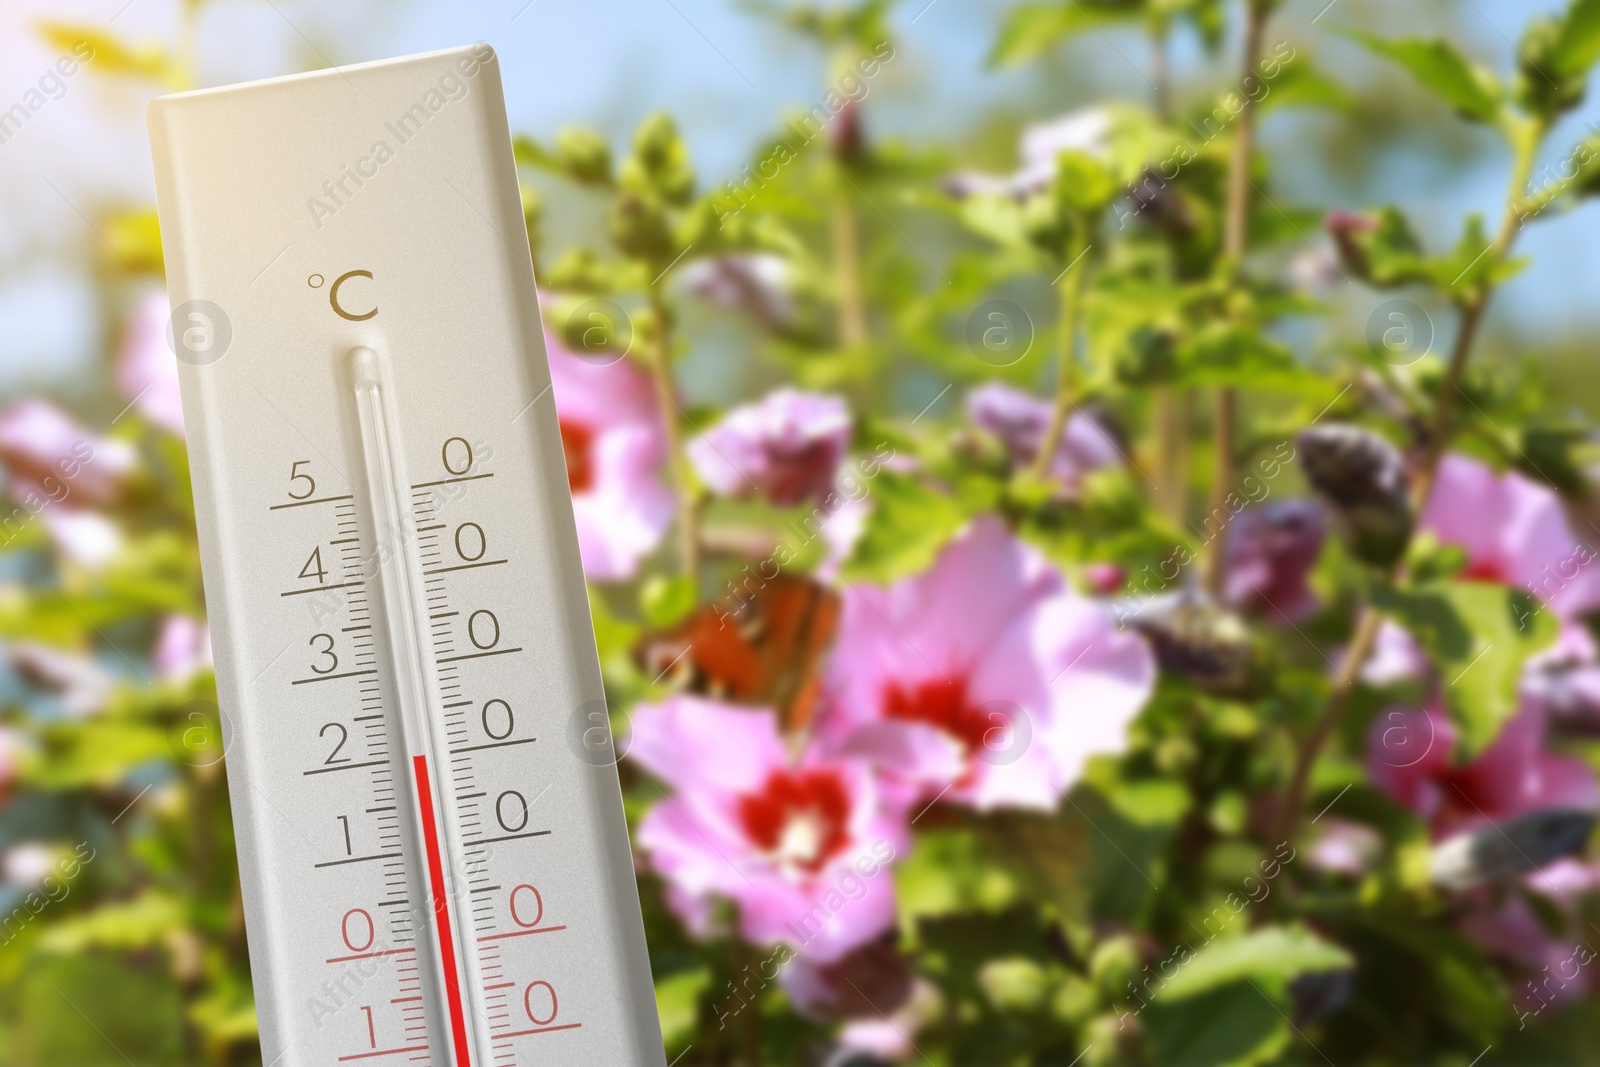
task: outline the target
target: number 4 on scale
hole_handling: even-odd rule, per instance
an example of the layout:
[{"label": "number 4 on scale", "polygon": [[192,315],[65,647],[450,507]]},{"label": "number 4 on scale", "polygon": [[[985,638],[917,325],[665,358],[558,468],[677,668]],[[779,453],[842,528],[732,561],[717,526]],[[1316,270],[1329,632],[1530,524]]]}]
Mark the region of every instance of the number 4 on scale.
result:
[{"label": "number 4 on scale", "polygon": [[319,585],[325,584],[326,570],[321,560],[319,543],[307,559],[298,575],[301,578],[315,577]]}]

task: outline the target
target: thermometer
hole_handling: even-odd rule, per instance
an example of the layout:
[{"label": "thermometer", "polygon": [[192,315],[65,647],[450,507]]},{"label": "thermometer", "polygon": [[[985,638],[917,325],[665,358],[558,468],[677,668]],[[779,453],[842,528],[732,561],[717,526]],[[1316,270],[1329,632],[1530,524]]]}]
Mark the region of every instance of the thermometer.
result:
[{"label": "thermometer", "polygon": [[269,1064],[622,1065],[665,1063],[496,59],[481,46],[162,98],[151,104],[150,127],[202,559],[264,1062]]}]

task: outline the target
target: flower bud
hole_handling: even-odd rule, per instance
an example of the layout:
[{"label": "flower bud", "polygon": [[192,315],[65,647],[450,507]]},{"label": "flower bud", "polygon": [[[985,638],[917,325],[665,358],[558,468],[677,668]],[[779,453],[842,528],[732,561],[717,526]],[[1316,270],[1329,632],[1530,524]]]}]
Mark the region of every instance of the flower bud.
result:
[{"label": "flower bud", "polygon": [[1241,695],[1254,691],[1267,666],[1265,653],[1252,638],[1243,620],[1234,612],[1205,597],[1189,592],[1159,598],[1140,611],[1132,624],[1147,637],[1161,669],[1182,677],[1203,689],[1222,695]]},{"label": "flower bud", "polygon": [[1558,859],[1581,852],[1597,822],[1596,812],[1578,808],[1549,808],[1458,834],[1435,846],[1429,856],[1429,875],[1435,885],[1452,890],[1465,890],[1484,883],[1504,881],[1544,867]]},{"label": "flower bud", "polygon": [[670,224],[661,205],[652,198],[626,191],[616,198],[610,222],[610,233],[619,250],[631,258],[662,264],[668,264],[675,253]]},{"label": "flower bud", "polygon": [[1353,556],[1375,566],[1390,566],[1402,556],[1409,540],[1413,519],[1406,493],[1404,464],[1398,451],[1387,440],[1372,432],[1355,426],[1336,424],[1304,430],[1297,439],[1308,481],[1329,508],[1335,525]]},{"label": "flower bud", "polygon": [[1559,51],[1564,31],[1561,20],[1550,16],[1532,19],[1527,25],[1517,50],[1518,60],[1512,94],[1520,106],[1548,119],[1570,110],[1583,100],[1586,88],[1587,73],[1564,74],[1553,61]]},{"label": "flower bud", "polygon": [[556,158],[572,180],[584,185],[605,185],[611,182],[611,159],[609,146],[597,132],[583,128],[567,127],[558,132],[555,141]]}]

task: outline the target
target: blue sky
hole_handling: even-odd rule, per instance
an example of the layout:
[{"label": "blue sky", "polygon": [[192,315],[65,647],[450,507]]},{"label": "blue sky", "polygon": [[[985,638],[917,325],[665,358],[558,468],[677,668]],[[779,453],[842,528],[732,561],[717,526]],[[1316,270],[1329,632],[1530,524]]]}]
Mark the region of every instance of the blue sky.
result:
[{"label": "blue sky", "polygon": [[[619,142],[643,115],[663,107],[680,117],[704,181],[731,175],[787,107],[811,105],[822,91],[821,58],[810,44],[775,31],[728,0],[484,0],[475,2],[328,0],[225,0],[207,5],[198,36],[199,80],[208,86],[485,40],[501,55],[513,128],[546,137],[568,122],[595,125]],[[84,264],[100,240],[85,220],[109,205],[148,202],[152,196],[143,112],[155,86],[85,73],[0,150],[0,390],[92,382],[108,330]],[[982,63],[1005,3],[994,0],[910,0],[894,10],[898,55],[872,87],[874,128],[911,137],[970,138],[984,117],[1002,110],[1042,119],[1088,101],[1068,98],[1044,107],[1037,71],[989,72]],[[1497,319],[1530,337],[1600,322],[1588,283],[1600,267],[1600,213],[1590,208],[1558,224],[1530,228],[1521,247],[1537,257],[1536,266],[1497,298]],[[103,26],[115,15],[113,32],[130,43],[176,40],[178,0],[9,0],[0,14],[0,100],[9,106],[55,58],[33,28],[43,18]],[[1504,158],[1452,172],[1402,150],[1385,159],[1368,194],[1413,209],[1429,233],[1452,239],[1466,210],[1498,214],[1503,193]],[[1523,20],[1557,0],[1414,1],[1383,6],[1381,33],[1448,31],[1474,56],[1505,72]],[[1367,0],[1291,0],[1274,19],[1274,34],[1311,42],[1336,77],[1351,82],[1377,70],[1322,30],[1381,7]],[[1084,38],[1064,61],[1065,82],[1081,71],[1108,95],[1147,101],[1147,50],[1137,33]],[[1326,202],[1350,194],[1322,179],[1315,160],[1282,159],[1279,188],[1303,201]],[[1552,162],[1575,142],[1585,120],[1600,123],[1600,99],[1591,99],[1552,136]],[[1269,148],[1291,152],[1298,116],[1272,118],[1264,139]],[[1202,66],[1195,43],[1180,41],[1175,61],[1180,83]]]}]

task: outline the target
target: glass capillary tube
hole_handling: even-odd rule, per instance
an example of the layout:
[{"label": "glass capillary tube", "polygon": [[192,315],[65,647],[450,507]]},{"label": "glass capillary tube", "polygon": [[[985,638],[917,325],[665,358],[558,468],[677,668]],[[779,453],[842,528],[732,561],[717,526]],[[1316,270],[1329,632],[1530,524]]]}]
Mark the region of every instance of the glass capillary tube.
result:
[{"label": "glass capillary tube", "polygon": [[[428,713],[432,664],[423,640],[406,532],[412,527],[409,510],[403,507],[395,441],[385,395],[382,362],[371,348],[358,347],[349,352],[370,508],[375,528],[374,549],[388,646],[393,666],[397,711],[412,797],[411,815],[427,866],[423,887],[435,937],[431,955],[436,986],[445,998],[445,1019],[449,1029],[448,1060],[460,1067],[493,1063],[487,1022],[467,1004],[482,987],[475,953],[470,951],[462,909],[458,907],[451,858],[462,855],[441,806],[445,793],[439,789],[434,753],[448,748],[431,724],[438,719]],[[465,966],[468,988],[460,988],[457,955]]]}]

